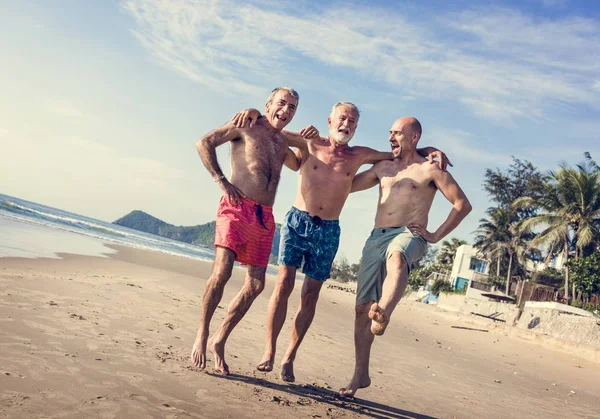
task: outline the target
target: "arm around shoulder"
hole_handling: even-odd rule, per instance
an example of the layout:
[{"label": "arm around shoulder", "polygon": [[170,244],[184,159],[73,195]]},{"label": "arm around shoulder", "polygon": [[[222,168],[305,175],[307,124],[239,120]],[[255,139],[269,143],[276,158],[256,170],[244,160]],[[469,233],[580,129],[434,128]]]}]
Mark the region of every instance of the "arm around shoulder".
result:
[{"label": "arm around shoulder", "polygon": [[363,164],[374,164],[380,161],[385,160],[392,160],[395,158],[391,152],[385,152],[379,151],[366,147],[362,147],[364,155]]},{"label": "arm around shoulder", "polygon": [[283,130],[282,132],[287,142],[289,147],[297,148],[301,150],[304,150],[308,148],[308,144],[307,143],[308,139],[304,138],[302,134],[294,132]]}]

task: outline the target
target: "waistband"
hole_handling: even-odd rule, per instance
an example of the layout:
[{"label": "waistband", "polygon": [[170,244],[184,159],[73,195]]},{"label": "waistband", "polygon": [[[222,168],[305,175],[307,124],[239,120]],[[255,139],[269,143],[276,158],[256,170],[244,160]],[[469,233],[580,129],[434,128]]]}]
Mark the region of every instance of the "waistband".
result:
[{"label": "waistband", "polygon": [[[397,230],[407,230],[409,229],[405,226],[392,226],[390,227],[374,228],[371,233],[373,235],[381,235],[386,233],[387,232]],[[400,232],[402,231],[397,231]]]},{"label": "waistband", "polygon": [[[241,197],[242,204],[250,206],[255,206],[253,207],[259,206],[261,207],[263,212],[266,213],[272,213],[273,207],[274,206],[270,206],[263,204],[259,203],[249,198],[245,197]],[[227,195],[223,195],[223,198],[227,198]]]},{"label": "waistband", "polygon": [[292,212],[300,216],[305,219],[310,221],[317,225],[339,225],[339,220],[324,220],[317,216],[311,216],[309,212],[302,210],[301,210],[294,206],[292,206],[290,210]]}]

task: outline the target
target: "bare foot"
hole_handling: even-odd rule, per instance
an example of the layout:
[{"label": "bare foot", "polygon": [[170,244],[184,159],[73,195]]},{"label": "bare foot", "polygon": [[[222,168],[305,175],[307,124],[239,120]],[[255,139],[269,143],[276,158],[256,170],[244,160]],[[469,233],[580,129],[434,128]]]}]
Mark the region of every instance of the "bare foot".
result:
[{"label": "bare foot", "polygon": [[199,369],[204,369],[206,365],[206,353],[207,339],[200,335],[198,335],[193,346],[191,354],[191,361],[195,366],[201,368]]},{"label": "bare foot", "polygon": [[274,355],[275,354],[271,355],[267,353],[266,352],[261,361],[257,366],[257,370],[261,371],[262,372],[269,372],[273,370],[274,360]]},{"label": "bare foot", "polygon": [[230,371],[228,366],[224,358],[224,344],[217,344],[211,339],[208,343],[209,350],[213,353],[214,357],[215,368],[220,374],[225,375],[229,375]]},{"label": "bare foot", "polygon": [[353,377],[351,381],[347,387],[340,389],[339,394],[345,397],[354,397],[354,395],[358,389],[369,387],[371,383],[370,377],[368,375],[364,377]]},{"label": "bare foot", "polygon": [[295,380],[295,378],[293,370],[293,362],[291,361],[287,361],[289,362],[282,363],[280,376],[283,381],[293,383]]},{"label": "bare foot", "polygon": [[387,326],[389,322],[389,318],[387,314],[384,309],[380,307],[377,303],[373,303],[367,316],[372,320],[371,328],[371,332],[375,335],[383,335]]}]

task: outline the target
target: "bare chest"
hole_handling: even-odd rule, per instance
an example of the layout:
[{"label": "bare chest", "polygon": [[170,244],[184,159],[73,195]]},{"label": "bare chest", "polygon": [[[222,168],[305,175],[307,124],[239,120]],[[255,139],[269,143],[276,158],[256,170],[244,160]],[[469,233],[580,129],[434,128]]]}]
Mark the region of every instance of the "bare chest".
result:
[{"label": "bare chest", "polygon": [[351,180],[354,176],[360,166],[360,159],[356,156],[350,153],[333,153],[328,149],[320,149],[313,146],[307,159],[303,164],[303,174],[308,176],[315,177],[332,181],[339,180]]},{"label": "bare chest", "polygon": [[253,167],[262,170],[273,170],[277,171],[281,169],[286,156],[287,145],[284,139],[281,135],[267,135],[258,137],[246,137],[243,144],[245,164],[249,167]]},{"label": "bare chest", "polygon": [[380,174],[380,183],[382,192],[386,193],[403,195],[407,194],[420,193],[427,191],[435,190],[431,178],[421,170],[413,168],[409,168],[399,171],[385,171]]}]

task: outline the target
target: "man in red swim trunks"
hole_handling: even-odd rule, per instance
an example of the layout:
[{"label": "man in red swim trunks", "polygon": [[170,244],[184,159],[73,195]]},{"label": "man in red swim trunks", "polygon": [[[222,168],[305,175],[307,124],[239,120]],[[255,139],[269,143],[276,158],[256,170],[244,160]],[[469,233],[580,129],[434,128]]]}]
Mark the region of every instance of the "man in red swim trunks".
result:
[{"label": "man in red swim trunks", "polygon": [[[216,369],[223,374],[229,374],[229,369],[224,358],[225,343],[229,335],[248,310],[255,299],[262,291],[275,228],[272,210],[283,164],[287,159],[295,161],[296,157],[288,146],[299,146],[304,142],[301,135],[288,134],[284,136],[281,131],[292,120],[297,108],[299,96],[295,90],[283,87],[272,90],[265,106],[265,114],[248,128],[237,128],[232,121],[211,132],[197,142],[197,149],[205,166],[224,193],[220,201],[217,214],[215,242],[216,250],[213,271],[204,289],[200,325],[191,354],[193,364],[203,369],[206,365],[206,347],[214,354]],[[247,266],[245,284],[229,305],[225,319],[214,335],[208,340],[210,321],[222,297],[224,288],[231,275],[235,260]],[[227,179],[218,164],[215,148],[228,142],[231,144],[231,179]],[[308,127],[300,133],[309,138],[319,135],[314,127]]]}]

